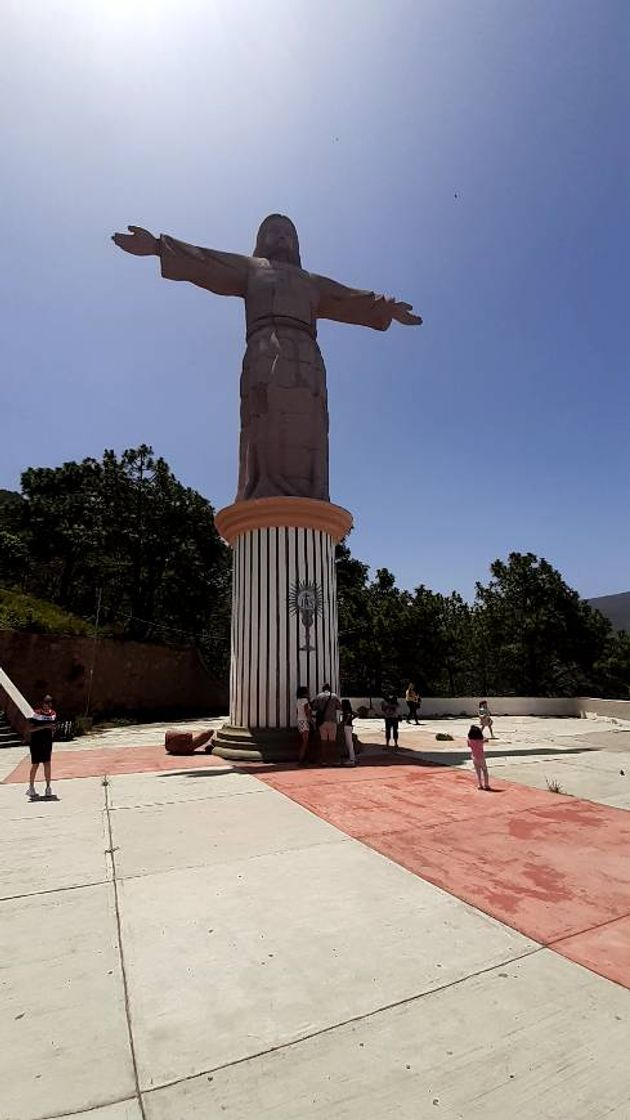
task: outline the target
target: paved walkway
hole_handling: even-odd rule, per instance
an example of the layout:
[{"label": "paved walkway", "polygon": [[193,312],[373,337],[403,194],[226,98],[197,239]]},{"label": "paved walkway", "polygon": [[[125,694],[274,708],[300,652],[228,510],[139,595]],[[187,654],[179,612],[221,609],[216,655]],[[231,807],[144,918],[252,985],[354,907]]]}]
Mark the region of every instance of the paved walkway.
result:
[{"label": "paved walkway", "polygon": [[337,827],[416,874],[554,950],[630,988],[630,815],[622,810],[495,780],[490,793],[479,792],[467,774],[409,764],[386,769],[367,764],[354,770],[265,773],[261,779]]},{"label": "paved walkway", "polygon": [[[625,865],[630,817],[595,798],[581,801],[498,777],[499,762],[490,762],[497,794],[478,793],[455,740],[445,769],[425,764],[437,746],[430,730],[402,730],[411,752],[416,735],[429,735],[427,750],[390,759],[367,751],[358,770],[299,771],[257,767],[242,773],[204,757],[177,761],[179,770],[159,770],[162,748],[141,741],[120,755],[121,740],[56,754],[57,773],[67,764],[99,775],[57,781],[59,801],[28,804],[20,786],[10,780],[1,786],[2,900],[0,903],[2,1120],[40,1120],[71,1115],[87,1120],[627,1120],[630,1115],[629,995],[623,957],[616,949],[630,911]],[[589,775],[597,798],[606,774],[619,801],[624,795],[625,749],[550,745],[539,728],[552,720],[522,726],[534,739],[527,764],[565,766],[567,787]],[[2,771],[9,779],[24,752],[3,752]],[[603,961],[622,961],[615,982],[597,974]],[[109,766],[113,757],[136,770],[127,774]],[[590,734],[616,735],[613,727],[588,728]],[[585,927],[595,939],[590,961]]]}]

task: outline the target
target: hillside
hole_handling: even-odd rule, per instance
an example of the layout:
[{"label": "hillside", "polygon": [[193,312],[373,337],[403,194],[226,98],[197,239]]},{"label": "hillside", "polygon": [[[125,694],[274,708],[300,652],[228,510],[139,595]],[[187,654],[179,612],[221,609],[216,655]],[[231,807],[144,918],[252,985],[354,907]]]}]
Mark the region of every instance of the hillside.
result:
[{"label": "hillside", "polygon": [[33,596],[15,591],[0,589],[0,629],[24,630],[38,633],[88,635],[93,634],[93,628],[87,622],[51,603]]},{"label": "hillside", "polygon": [[630,633],[630,591],[613,595],[601,596],[587,600],[592,607],[598,610],[609,619],[615,630],[624,630]]}]

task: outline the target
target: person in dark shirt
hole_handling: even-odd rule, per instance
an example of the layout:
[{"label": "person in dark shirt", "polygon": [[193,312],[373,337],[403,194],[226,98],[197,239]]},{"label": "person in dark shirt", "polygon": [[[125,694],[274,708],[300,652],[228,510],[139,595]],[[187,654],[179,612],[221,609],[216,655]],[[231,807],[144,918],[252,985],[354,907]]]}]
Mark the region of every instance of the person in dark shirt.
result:
[{"label": "person in dark shirt", "polygon": [[30,749],[31,761],[29,785],[27,795],[31,801],[40,799],[35,788],[35,781],[40,764],[43,764],[46,784],[45,791],[45,797],[49,798],[53,797],[51,785],[51,762],[53,735],[55,728],[56,713],[52,705],[52,697],[47,695],[40,706],[35,709],[29,720],[31,726],[30,735]]},{"label": "person in dark shirt", "polygon": [[399,706],[396,694],[391,694],[384,699],[381,705],[381,709],[385,720],[385,729],[386,745],[389,749],[390,741],[393,735],[394,749],[398,750],[399,718]]}]

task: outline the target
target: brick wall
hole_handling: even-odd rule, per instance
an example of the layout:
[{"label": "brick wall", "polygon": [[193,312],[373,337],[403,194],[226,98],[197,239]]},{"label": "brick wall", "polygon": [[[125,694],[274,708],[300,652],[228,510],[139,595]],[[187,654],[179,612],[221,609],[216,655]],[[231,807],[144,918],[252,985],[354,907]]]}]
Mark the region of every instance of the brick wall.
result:
[{"label": "brick wall", "polygon": [[[223,713],[228,709],[227,687],[208,674],[194,649],[187,647],[170,647],[107,639],[98,641],[89,714],[164,711]],[[30,703],[35,704],[47,691],[53,696],[57,710],[67,716],[81,715],[85,712],[94,646],[91,638],[34,634],[0,629],[0,665]]]}]

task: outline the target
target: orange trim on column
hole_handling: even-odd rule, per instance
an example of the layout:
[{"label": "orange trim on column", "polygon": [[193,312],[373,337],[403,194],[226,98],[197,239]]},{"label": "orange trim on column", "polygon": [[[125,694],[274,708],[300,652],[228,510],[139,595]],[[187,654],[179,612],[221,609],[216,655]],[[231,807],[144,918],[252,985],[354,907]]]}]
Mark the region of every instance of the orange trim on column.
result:
[{"label": "orange trim on column", "polygon": [[230,544],[240,535],[256,529],[270,527],[301,527],[327,532],[337,543],[352,529],[352,515],[342,507],[319,500],[295,497],[271,497],[237,502],[219,511],[215,516],[215,524],[221,536]]}]

